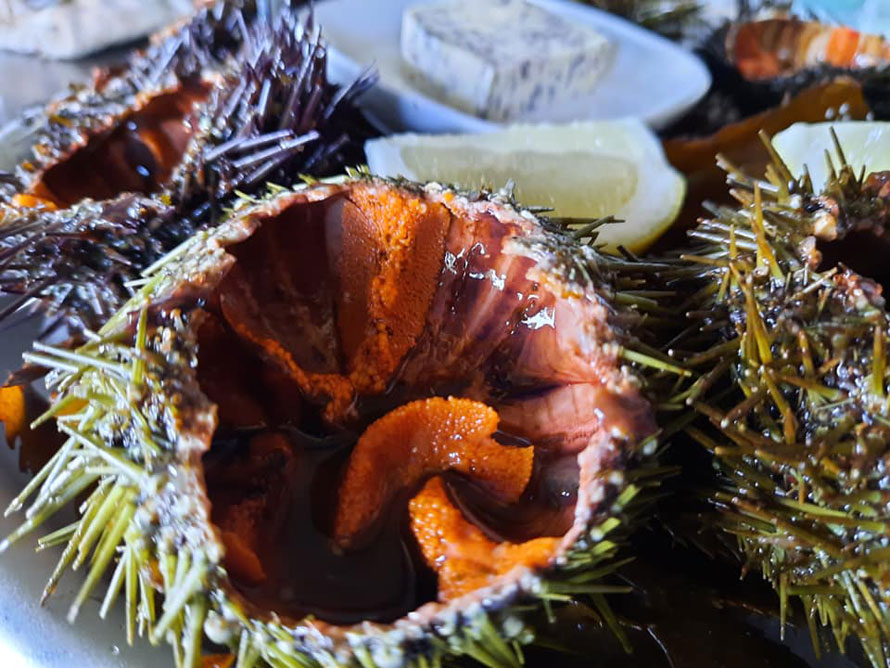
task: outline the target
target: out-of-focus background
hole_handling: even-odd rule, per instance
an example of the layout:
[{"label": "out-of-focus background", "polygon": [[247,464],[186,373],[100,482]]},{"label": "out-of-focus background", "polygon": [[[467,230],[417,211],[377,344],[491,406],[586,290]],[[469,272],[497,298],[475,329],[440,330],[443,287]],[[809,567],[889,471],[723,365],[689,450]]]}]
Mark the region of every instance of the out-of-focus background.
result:
[{"label": "out-of-focus background", "polygon": [[[192,0],[0,0],[0,124],[6,123],[30,105],[43,102],[75,81],[87,81],[94,66],[114,63],[130,48],[144,40],[145,36],[187,14],[193,5]],[[764,4],[778,8],[788,8],[803,17],[812,17],[890,36],[890,3],[886,0],[697,0],[689,0],[689,4],[699,4],[703,21],[712,27],[731,16],[736,16],[740,8],[754,10]],[[589,4],[622,14],[629,12],[629,7],[643,4],[638,0],[585,0]],[[367,0],[378,6],[394,0]],[[677,0],[661,0],[665,4],[677,4]],[[650,0],[649,4],[656,5],[659,0]]]},{"label": "out-of-focus background", "polygon": [[[41,104],[64,91],[72,82],[87,81],[96,66],[113,65],[147,39],[147,35],[191,11],[193,0],[0,0],[0,127],[8,125],[34,105]],[[65,579],[60,596],[49,604],[50,614],[39,611],[36,600],[57,555],[21,549],[4,555],[0,570],[0,668],[37,665],[108,666],[162,666],[170,664],[168,648],[153,649],[141,641],[134,650],[123,646],[120,616],[112,616],[111,622],[104,622],[95,615],[98,604],[93,600],[74,627],[64,624],[65,594],[75,586]],[[771,6],[789,8],[802,17],[846,25],[890,37],[890,0],[795,0],[791,2],[770,2]],[[39,322],[33,321],[0,331],[0,380],[17,362],[39,329]],[[701,23],[712,28],[743,9],[753,11],[763,3],[753,0],[688,0],[688,5],[698,5]],[[0,507],[4,507],[27,478],[17,472],[16,453],[0,449]],[[650,8],[662,0],[579,0],[616,13],[640,17],[634,10],[645,3]],[[16,148],[14,127],[10,130],[0,132],[0,169],[11,166]],[[788,635],[796,653],[810,660],[807,635],[795,632]],[[17,522],[0,520],[0,535],[5,535]],[[673,37],[694,45],[696,31]],[[396,0],[365,0],[377,7]],[[827,658],[818,666],[845,665]],[[778,636],[775,624],[764,631],[767,635]],[[676,5],[679,0],[663,0],[665,5]]]}]

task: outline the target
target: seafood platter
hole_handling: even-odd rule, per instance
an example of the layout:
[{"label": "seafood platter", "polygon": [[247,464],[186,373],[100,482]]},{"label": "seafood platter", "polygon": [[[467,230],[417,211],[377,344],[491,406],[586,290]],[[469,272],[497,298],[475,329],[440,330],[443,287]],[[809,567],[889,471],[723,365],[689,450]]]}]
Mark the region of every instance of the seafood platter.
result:
[{"label": "seafood platter", "polygon": [[0,49],[0,96],[8,124],[0,134],[0,420],[7,447],[0,452],[0,665],[352,668],[487,666],[890,668],[890,313],[883,291],[890,283],[890,17],[881,2],[793,3],[674,0],[201,0],[193,2],[13,2],[0,11]]}]

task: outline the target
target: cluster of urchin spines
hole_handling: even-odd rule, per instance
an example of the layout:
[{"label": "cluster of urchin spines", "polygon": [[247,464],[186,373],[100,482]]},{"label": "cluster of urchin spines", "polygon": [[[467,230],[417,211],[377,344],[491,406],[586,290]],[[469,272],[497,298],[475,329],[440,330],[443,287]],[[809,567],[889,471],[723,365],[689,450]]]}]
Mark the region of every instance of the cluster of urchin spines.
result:
[{"label": "cluster of urchin spines", "polygon": [[286,188],[300,182],[303,175],[332,176],[362,161],[361,143],[374,133],[353,102],[377,80],[374,71],[365,71],[345,87],[332,86],[326,77],[327,46],[311,15],[302,20],[288,2],[288,9],[279,11],[274,21],[255,21],[247,30],[242,51],[202,107],[196,123],[198,130],[171,180],[169,194],[179,210],[195,217],[194,209],[212,205],[215,212],[198,214],[197,218],[219,218],[221,206],[230,203],[235,192],[258,193],[270,182]]},{"label": "cluster of urchin spines", "polygon": [[174,92],[184,85],[215,78],[241,47],[243,30],[247,22],[252,22],[256,9],[252,0],[219,1],[200,8],[191,19],[158,35],[146,50],[135,52],[122,67],[100,72],[91,83],[73,85],[68,95],[51,102],[42,110],[26,114],[23,120],[29,129],[31,145],[30,156],[16,167],[14,187],[7,195],[25,190],[50,167],[90,141],[93,137],[111,129],[116,120],[123,117],[145,102],[165,93]]},{"label": "cluster of urchin spines", "polygon": [[657,281],[689,296],[683,306],[692,324],[671,342],[673,353],[700,376],[674,398],[692,406],[702,419],[687,428],[685,433],[712,455],[719,479],[703,474],[708,497],[718,512],[707,521],[737,537],[739,548],[749,566],[760,570],[779,593],[783,623],[792,597],[801,600],[815,641],[819,625],[831,629],[840,648],[848,637],[858,637],[873,665],[883,667],[890,661],[890,637],[886,623],[890,594],[884,584],[888,575],[886,530],[890,523],[882,480],[890,441],[890,424],[886,420],[888,379],[886,342],[890,333],[890,320],[878,285],[843,266],[820,268],[819,243],[883,226],[887,200],[875,178],[855,173],[847,163],[835,137],[837,170],[829,158],[829,183],[816,193],[808,175],[795,179],[767,141],[773,160],[763,180],[749,178],[723,160],[738,207],[711,207],[711,215],[690,233],[695,245],[683,256],[667,262]]}]

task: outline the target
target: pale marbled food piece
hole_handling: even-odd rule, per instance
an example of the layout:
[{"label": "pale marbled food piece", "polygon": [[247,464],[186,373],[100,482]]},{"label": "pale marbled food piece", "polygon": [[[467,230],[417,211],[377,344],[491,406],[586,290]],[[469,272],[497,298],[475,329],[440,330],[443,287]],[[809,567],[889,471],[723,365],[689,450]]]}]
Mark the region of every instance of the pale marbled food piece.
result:
[{"label": "pale marbled food piece", "polygon": [[449,104],[484,118],[499,121],[521,119],[541,110],[562,105],[592,92],[612,61],[614,49],[607,39],[589,27],[578,25],[523,0],[450,0],[440,3],[408,7],[403,16],[401,36],[402,57],[410,68],[413,79]]}]

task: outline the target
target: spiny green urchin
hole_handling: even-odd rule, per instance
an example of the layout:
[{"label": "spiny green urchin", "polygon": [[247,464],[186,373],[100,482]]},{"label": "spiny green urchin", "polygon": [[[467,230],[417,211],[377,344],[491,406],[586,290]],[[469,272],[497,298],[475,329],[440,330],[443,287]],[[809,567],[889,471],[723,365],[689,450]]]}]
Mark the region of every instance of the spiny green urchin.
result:
[{"label": "spiny green urchin", "polygon": [[663,473],[654,463],[655,423],[632,362],[670,367],[638,349],[627,330],[640,318],[616,302],[636,300],[633,289],[619,294],[621,259],[604,257],[501,195],[459,193],[435,184],[424,186],[356,177],[300,186],[257,202],[241,201],[226,223],[196,235],[146,272],[135,295],[88,343],[73,351],[38,345],[28,359],[54,369],[48,380],[56,395],[45,419],[53,419],[69,440],[12,504],[11,512],[29,505],[24,523],[2,545],[6,548],[85,493],[78,521],[41,539],[41,545],[65,547],[47,595],[67,568],[88,565],[86,580],[72,607],[71,617],[112,571],[102,613],[124,592],[129,640],[139,633],[171,642],[178,665],[196,666],[206,639],[232,649],[240,666],[439,665],[444,657],[465,655],[489,666],[519,666],[522,645],[535,638],[529,616],[583,594],[612,622],[604,595],[623,588],[605,582],[626,527],[635,523]]},{"label": "spiny green urchin", "polygon": [[718,478],[706,484],[708,497],[718,513],[710,520],[736,537],[750,568],[759,569],[779,593],[783,617],[790,597],[803,603],[816,643],[816,627],[830,627],[841,649],[847,638],[858,638],[874,666],[890,665],[890,556],[887,469],[890,441],[887,345],[890,323],[880,283],[849,268],[865,257],[849,250],[857,244],[872,251],[884,247],[888,207],[887,174],[855,174],[839,148],[827,187],[814,193],[808,174],[795,179],[767,141],[774,159],[763,180],[751,179],[724,162],[739,207],[717,207],[690,233],[694,244],[658,279],[685,297],[674,306],[689,313],[688,327],[673,341],[674,354],[701,377],[670,401],[693,406],[704,419],[686,432],[711,453]]}]

